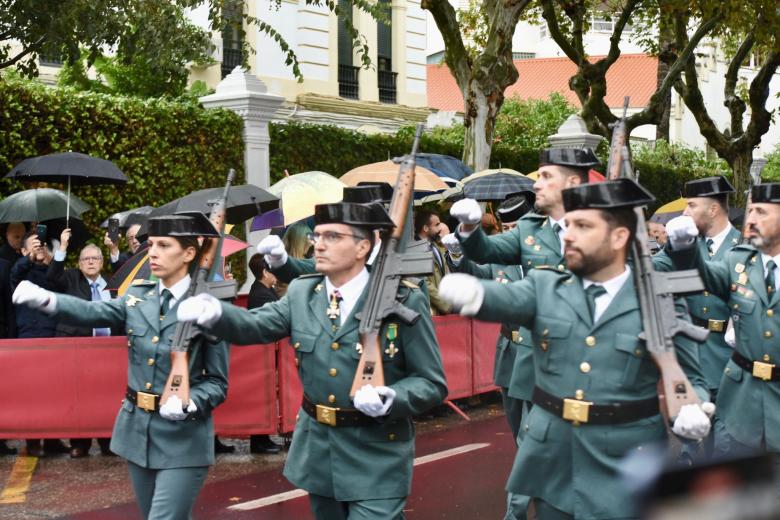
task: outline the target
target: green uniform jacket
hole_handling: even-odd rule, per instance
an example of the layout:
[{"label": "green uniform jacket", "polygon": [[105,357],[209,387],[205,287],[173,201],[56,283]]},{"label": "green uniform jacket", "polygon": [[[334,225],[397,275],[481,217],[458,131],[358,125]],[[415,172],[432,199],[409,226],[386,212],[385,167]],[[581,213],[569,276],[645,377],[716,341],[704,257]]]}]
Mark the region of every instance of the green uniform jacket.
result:
[{"label": "green uniform jacket", "polygon": [[277,278],[280,281],[288,284],[293,280],[301,275],[312,274],[316,273],[315,264],[316,262],[314,258],[297,259],[299,258],[288,257],[287,262],[281,266],[270,270]]},{"label": "green uniform jacket", "polygon": [[[517,399],[530,400],[534,385],[532,350],[533,344],[530,331],[514,323],[505,323],[504,325],[514,331],[518,331],[519,341],[515,342],[500,334],[497,341],[494,369],[494,383],[498,386],[509,389],[508,395]],[[482,279],[491,279],[501,283],[507,283],[521,280],[523,276],[522,270],[519,266],[513,265],[506,266],[498,264],[490,264],[480,265],[463,257],[457,266],[451,262],[451,271],[467,273]]]},{"label": "green uniform jacket", "polygon": [[[390,317],[386,319],[381,332],[385,381],[397,394],[389,415],[379,419],[372,426],[334,428],[318,422],[301,409],[283,474],[291,483],[311,493],[346,501],[405,497],[410,493],[414,448],[414,429],[411,418],[442,402],[447,393],[444,373],[426,298],[421,290],[401,285],[397,298],[408,307],[420,313],[421,317],[412,327]],[[360,356],[358,349],[358,322],[353,315],[361,309],[368,290],[367,286],[347,320],[335,331],[326,313],[328,302],[323,275],[312,275],[293,280],[284,298],[249,311],[223,303],[223,313],[212,332],[236,344],[268,343],[289,336],[295,349],[297,365],[304,392],[312,402],[334,407],[353,408],[349,393]],[[388,337],[397,326],[397,333],[391,350]]]},{"label": "green uniform jacket", "polygon": [[[110,447],[113,452],[142,467],[160,469],[205,466],[214,464],[214,451],[212,410],[226,399],[229,361],[228,345],[223,342],[205,345],[202,340],[196,340],[189,353],[191,398],[199,410],[183,421],[171,421],[163,418],[156,412],[150,413],[137,407],[127,400],[123,401],[114,426]],[[123,297],[105,302],[91,302],[61,294],[57,295],[57,319],[71,324],[95,327],[125,328],[128,338],[128,386],[133,389],[162,395],[170,370],[170,345],[176,326],[176,306],[170,309],[164,320],[160,322],[160,300],[156,281],[133,284]]]},{"label": "green uniform jacket", "polygon": [[[731,313],[725,301],[707,291],[686,297],[690,315],[701,320],[720,320],[725,321],[723,332],[717,332],[711,331],[707,340],[699,345],[699,356],[702,370],[705,376],[709,389],[716,391],[719,387],[725,367],[732,353],[732,348],[727,345],[724,338],[726,329],[725,325],[728,321]],[[723,259],[728,251],[740,242],[741,233],[736,229],[732,227],[721,246],[710,260],[717,261]],[[655,268],[660,271],[669,271],[674,270],[674,266],[666,250],[662,250],[653,257]],[[708,258],[709,254],[704,239],[698,238],[697,245],[703,258]]]},{"label": "green uniform jacket", "polygon": [[[584,400],[598,404],[645,399],[657,396],[658,371],[638,334],[642,327],[640,311],[634,285],[631,279],[626,282],[595,325],[592,324],[580,279],[568,272],[555,269],[534,269],[523,281],[507,284],[484,282],[485,298],[477,317],[482,320],[518,322],[533,331],[536,386],[560,398],[573,398],[581,389]],[[524,433],[507,486],[508,491],[539,498],[578,519],[622,518],[635,516],[634,502],[622,485],[618,470],[624,456],[648,443],[663,442],[667,435],[661,414],[633,422],[617,425],[573,424],[534,405],[522,427]],[[683,338],[676,340],[678,361],[703,399],[707,397],[706,385],[699,368],[695,344]]]},{"label": "green uniform jacket", "polygon": [[[740,245],[727,252],[724,258],[718,261],[707,261],[700,253],[699,248],[668,252],[677,269],[698,268],[707,290],[728,302],[735,328],[736,342],[735,350],[744,357],[750,360],[776,364],[780,359],[780,293],[775,291],[770,297],[767,293],[764,278],[764,270],[760,252],[751,246]],[[768,451],[780,453],[780,383],[764,381],[756,378],[729,359],[724,369],[718,395],[718,415],[725,425],[726,431],[740,443],[757,448],[762,448],[762,441]]]}]

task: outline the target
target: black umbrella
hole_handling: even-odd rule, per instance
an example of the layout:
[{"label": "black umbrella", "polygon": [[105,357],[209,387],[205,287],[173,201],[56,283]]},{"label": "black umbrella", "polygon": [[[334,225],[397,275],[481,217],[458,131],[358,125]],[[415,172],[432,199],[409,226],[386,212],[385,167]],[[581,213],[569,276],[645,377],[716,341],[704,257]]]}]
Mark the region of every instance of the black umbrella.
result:
[{"label": "black umbrella", "polygon": [[[226,205],[226,222],[230,224],[239,224],[262,213],[278,208],[279,200],[276,196],[254,185],[249,184],[231,187]],[[156,208],[149,213],[149,217],[196,211],[209,214],[211,210],[212,203],[222,195],[225,189],[220,187],[201,190],[194,192]]]},{"label": "black umbrella", "polygon": [[18,192],[7,197],[0,202],[0,222],[36,222],[49,220],[57,218],[67,218],[69,210],[77,217],[92,208],[76,196],[69,197],[64,191],[48,188],[39,188]]},{"label": "black umbrella", "polygon": [[437,175],[457,180],[461,180],[465,177],[472,174],[473,170],[467,165],[460,160],[454,157],[440,154],[422,153],[415,154],[416,164],[434,171]]},{"label": "black umbrella", "polygon": [[465,197],[483,201],[496,200],[503,200],[507,195],[515,193],[533,191],[534,180],[518,173],[510,173],[498,170],[480,175],[476,174],[464,180],[463,189],[463,193]]},{"label": "black umbrella", "polygon": [[75,217],[71,217],[68,222],[63,218],[49,220],[38,222],[47,226],[46,241],[52,248],[54,240],[60,241],[61,232],[69,226],[71,230],[71,235],[68,248],[71,251],[77,251],[86,244],[90,237],[90,233],[83,221]]},{"label": "black umbrella", "polygon": [[[5,177],[23,181],[42,182],[54,182],[67,183],[67,191],[70,196],[71,184],[80,185],[111,184],[124,184],[128,180],[125,174],[115,165],[110,161],[80,153],[72,152],[63,152],[25,159],[14,167]],[[69,205],[66,209],[66,220],[69,216]]]},{"label": "black umbrella", "polygon": [[155,209],[151,206],[144,206],[135,208],[116,213],[111,215],[100,224],[100,228],[108,228],[108,220],[111,218],[115,218],[119,220],[119,228],[124,231],[136,224],[142,224],[146,221],[151,211]]}]

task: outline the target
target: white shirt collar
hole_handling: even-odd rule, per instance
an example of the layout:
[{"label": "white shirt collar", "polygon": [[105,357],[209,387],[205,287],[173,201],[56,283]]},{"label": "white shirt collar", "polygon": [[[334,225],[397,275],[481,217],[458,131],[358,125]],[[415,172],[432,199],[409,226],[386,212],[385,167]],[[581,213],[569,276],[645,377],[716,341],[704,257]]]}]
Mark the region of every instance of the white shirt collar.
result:
[{"label": "white shirt collar", "polygon": [[597,284],[603,286],[609,296],[612,298],[617,294],[631,274],[631,269],[627,264],[625,267],[625,271],[619,275],[611,279],[604,282],[595,282],[586,278],[583,278],[583,288],[587,289],[590,285]]},{"label": "white shirt collar", "polygon": [[326,288],[328,300],[333,292],[337,288],[342,297],[342,300],[339,305],[340,311],[340,320],[342,324],[347,319],[362,293],[369,280],[369,273],[365,267],[353,278],[340,287],[336,287],[326,275],[325,280]]},{"label": "white shirt collar", "polygon": [[181,280],[177,282],[171,287],[165,287],[160,280],[158,283],[158,292],[161,296],[162,290],[167,288],[172,294],[172,299],[170,303],[171,307],[184,296],[187,291],[189,287],[191,282],[191,278],[189,274],[187,274]]},{"label": "white shirt collar", "polygon": [[713,253],[717,252],[725,240],[727,236],[731,230],[733,226],[729,222],[724,230],[714,236],[710,237],[705,237],[705,243],[707,239],[711,239],[713,242],[712,249]]},{"label": "white shirt collar", "polygon": [[[779,255],[772,257],[766,254],[762,253],[761,256],[764,269],[765,277],[767,273],[767,265],[770,260],[774,260],[776,267],[780,267],[780,255]],[[776,278],[776,284],[778,280]]]},{"label": "white shirt collar", "polygon": [[552,217],[548,216],[549,222],[552,228],[556,224],[558,224],[561,228],[561,229],[565,231],[566,227],[565,220],[565,216],[558,220],[554,220]]}]

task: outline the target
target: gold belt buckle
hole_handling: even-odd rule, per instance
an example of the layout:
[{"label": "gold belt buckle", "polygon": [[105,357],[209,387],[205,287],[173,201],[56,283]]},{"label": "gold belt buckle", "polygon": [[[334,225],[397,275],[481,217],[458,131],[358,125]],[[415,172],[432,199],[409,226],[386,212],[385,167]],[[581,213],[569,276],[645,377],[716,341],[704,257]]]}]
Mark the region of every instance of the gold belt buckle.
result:
[{"label": "gold belt buckle", "polygon": [[757,361],[753,361],[753,369],[752,373],[753,377],[768,381],[772,379],[772,373],[774,366],[776,365]]},{"label": "gold belt buckle", "polygon": [[335,427],[337,423],[336,417],[338,408],[329,407],[322,405],[317,404],[316,407],[316,418],[318,422],[331,426]]},{"label": "gold belt buckle", "polygon": [[147,412],[151,412],[155,411],[155,402],[156,394],[152,394],[138,391],[136,394],[136,405],[140,408],[146,410]]},{"label": "gold belt buckle", "polygon": [[710,319],[708,322],[708,330],[715,332],[724,332],[725,320],[717,320]]},{"label": "gold belt buckle", "polygon": [[574,424],[587,423],[589,419],[589,407],[594,403],[573,399],[567,398],[563,400],[563,414],[562,416],[564,420],[572,421]]},{"label": "gold belt buckle", "polygon": [[511,341],[514,343],[519,343],[520,339],[519,331],[513,330],[511,334]]}]

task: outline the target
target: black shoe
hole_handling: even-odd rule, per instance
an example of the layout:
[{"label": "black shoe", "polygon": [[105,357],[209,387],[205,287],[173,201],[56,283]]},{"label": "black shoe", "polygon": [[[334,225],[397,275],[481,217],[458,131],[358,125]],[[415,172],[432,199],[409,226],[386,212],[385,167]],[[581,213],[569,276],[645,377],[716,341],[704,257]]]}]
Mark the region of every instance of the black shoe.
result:
[{"label": "black shoe", "polygon": [[276,454],[281,451],[282,447],[272,441],[268,435],[254,435],[250,437],[250,453]]},{"label": "black shoe", "polygon": [[26,440],[26,455],[32,457],[43,457],[45,454],[40,440]]},{"label": "black shoe", "polygon": [[83,458],[88,456],[89,455],[88,451],[81,447],[74,447],[70,449],[70,457],[73,458]]},{"label": "black shoe", "polygon": [[6,441],[0,441],[0,456],[7,455],[16,455],[17,453],[17,449],[9,446],[6,443]]},{"label": "black shoe", "polygon": [[63,443],[60,439],[44,439],[43,444],[43,448],[46,454],[62,454],[70,452],[70,448]]},{"label": "black shoe", "polygon": [[235,451],[235,447],[231,445],[227,445],[221,442],[216,435],[214,438],[214,445],[215,453],[232,453]]}]

